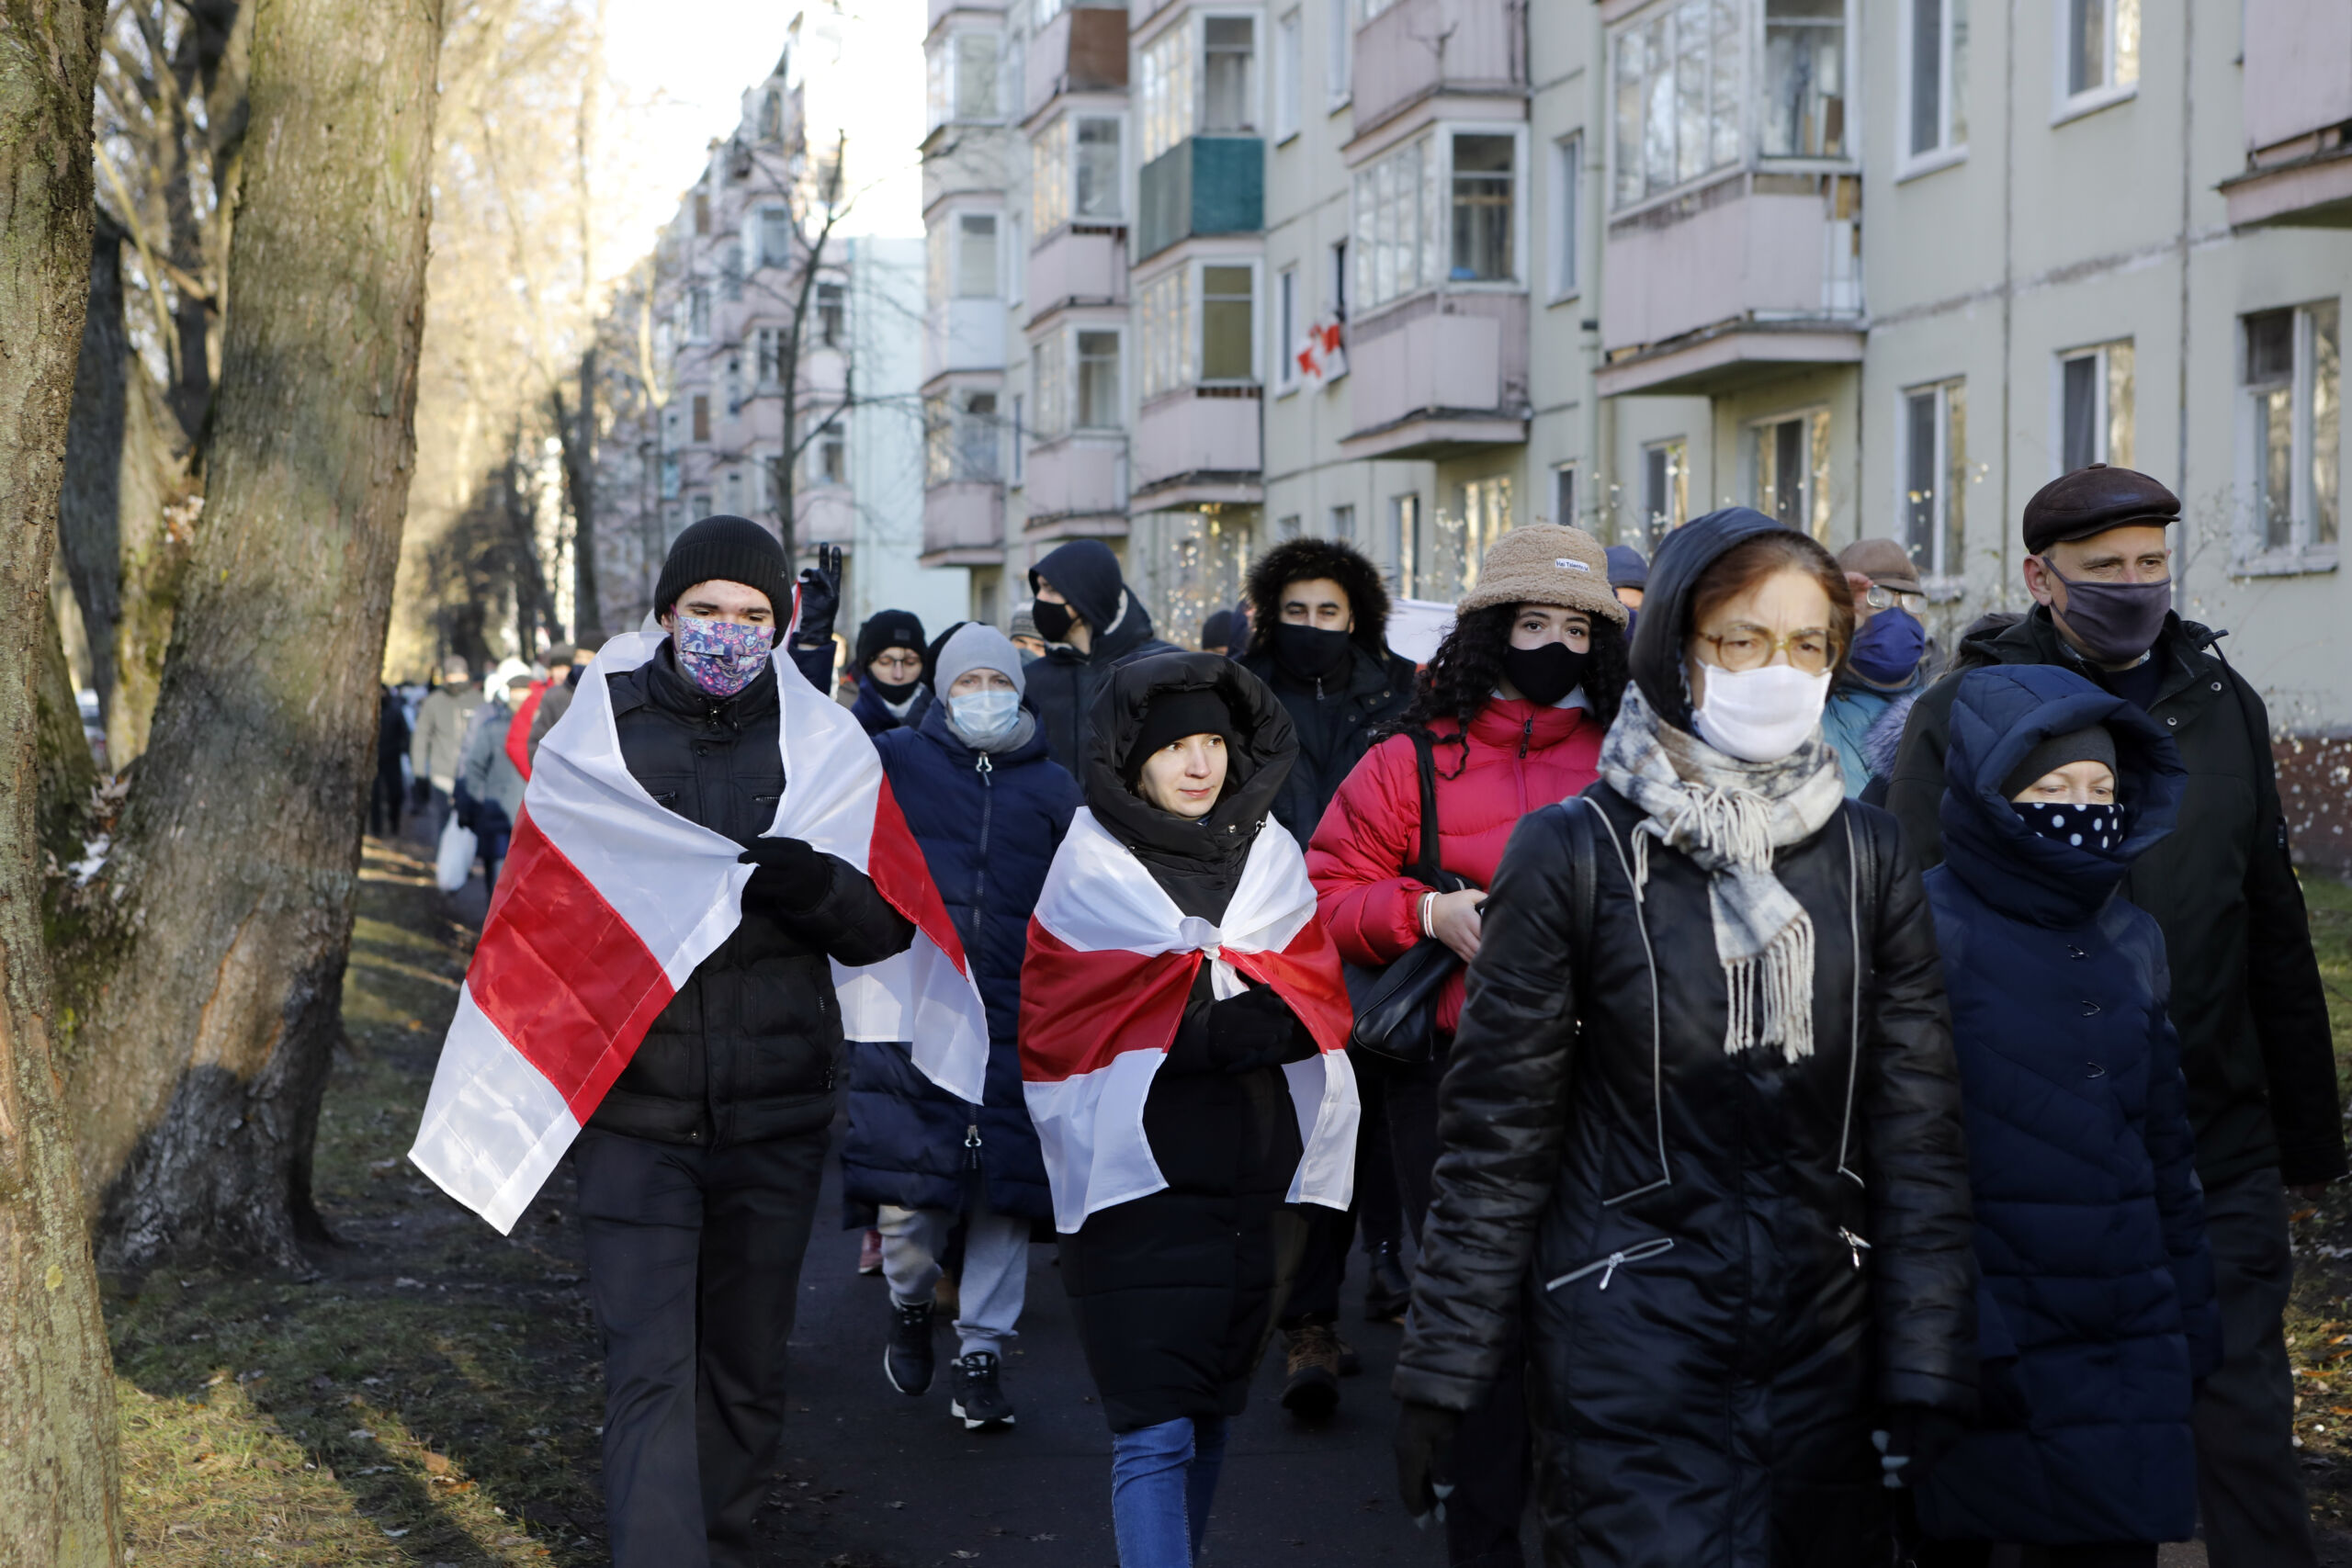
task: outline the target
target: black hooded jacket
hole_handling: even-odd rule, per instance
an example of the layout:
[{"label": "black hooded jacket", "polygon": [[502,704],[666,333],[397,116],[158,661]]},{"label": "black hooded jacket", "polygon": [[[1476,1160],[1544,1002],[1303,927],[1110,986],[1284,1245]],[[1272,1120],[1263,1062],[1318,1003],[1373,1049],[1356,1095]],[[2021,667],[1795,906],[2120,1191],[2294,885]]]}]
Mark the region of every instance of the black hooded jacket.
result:
[{"label": "black hooded jacket", "polygon": [[[757,879],[746,892],[738,930],[695,969],[659,1017],[590,1120],[591,1126],[668,1143],[718,1146],[820,1131],[832,1120],[843,1032],[829,959],[857,964],[877,962],[908,947],[914,928],[880,896],[867,876],[829,856],[830,884],[813,904],[788,911],[763,894]],[[678,672],[667,641],[650,663],[607,679],[620,748],[629,772],[662,807],[748,846],[773,822],[784,788],[775,676],[767,671],[733,698],[713,698]]]},{"label": "black hooded jacket", "polygon": [[[2274,1165],[2290,1186],[2329,1180],[2346,1173],[2346,1161],[2330,1025],[2303,897],[2291,864],[2263,700],[2216,650],[2220,634],[2169,615],[2153,651],[2163,671],[2149,715],[2173,737],[2189,773],[2177,829],[2134,863],[2121,895],[2156,919],[2172,962],[2170,1012],[2178,1032],[2201,1177],[2209,1189]],[[2044,607],[2005,626],[1971,628],[1951,672],[1923,693],[1909,715],[1887,796],[1914,858],[1925,867],[1942,860],[1939,819],[1953,696],[1962,671],[1983,665],[2054,664],[2100,682],[2064,642]]]},{"label": "black hooded jacket", "polygon": [[[1114,1433],[1179,1418],[1238,1415],[1286,1282],[1278,1278],[1276,1219],[1302,1152],[1297,1120],[1279,1064],[1312,1055],[1314,1043],[1294,1020],[1288,1044],[1243,1061],[1225,1050],[1219,1004],[1209,1000],[1209,966],[1204,964],[1167,1060],[1153,1077],[1143,1124],[1167,1188],[1097,1212],[1061,1242],[1063,1271],[1089,1364]],[[1295,752],[1288,719],[1261,682],[1218,654],[1176,653],[1130,664],[1114,673],[1098,699],[1081,791],[1098,822],[1133,852],[1183,914],[1220,921]],[[1125,788],[1121,766],[1152,701],[1170,693],[1208,689],[1222,698],[1234,724],[1227,791],[1206,818],[1188,821],[1147,803]]]},{"label": "black hooded jacket", "polygon": [[1052,585],[1091,629],[1091,649],[1083,654],[1071,646],[1056,645],[1026,671],[1026,702],[1038,716],[1051,759],[1083,781],[1091,715],[1110,672],[1130,661],[1180,650],[1156,637],[1149,615],[1126,587],[1114,555],[1098,540],[1085,539],[1068,542],[1039,559],[1029,572],[1033,592],[1041,579]]},{"label": "black hooded jacket", "polygon": [[[1517,1325],[1527,1341],[1546,1562],[1856,1564],[1884,1559],[1883,1487],[1869,1435],[1888,1404],[1966,1413],[1973,1404],[1973,1261],[1959,1092],[1932,923],[1890,817],[1848,800],[1815,836],[1776,852],[1773,872],[1815,927],[1814,1055],[1790,1065],[1776,1050],[1725,1054],[1727,986],[1715,951],[1708,875],[1681,852],[1649,842],[1645,885],[1633,882],[1643,813],[1602,782],[1521,822],[1494,881],[1441,1102],[1442,1148],[1395,1392],[1407,1400],[1465,1410],[1486,1394]],[[1771,522],[1744,510],[1701,519],[1668,536],[1632,648],[1633,676],[1667,723],[1689,724],[1679,670],[1695,583],[1708,564]]]},{"label": "black hooded jacket", "polygon": [[[1319,539],[1296,539],[1276,546],[1259,558],[1249,575],[1251,641],[1238,662],[1271,688],[1293,721],[1298,739],[1298,761],[1273,804],[1273,815],[1305,848],[1337,790],[1384,728],[1400,717],[1411,703],[1415,676],[1414,664],[1385,645],[1388,596],[1374,564],[1348,546]],[[1346,592],[1351,612],[1351,659],[1340,671],[1321,679],[1289,670],[1275,651],[1282,590],[1291,582],[1321,579],[1335,581]]]}]

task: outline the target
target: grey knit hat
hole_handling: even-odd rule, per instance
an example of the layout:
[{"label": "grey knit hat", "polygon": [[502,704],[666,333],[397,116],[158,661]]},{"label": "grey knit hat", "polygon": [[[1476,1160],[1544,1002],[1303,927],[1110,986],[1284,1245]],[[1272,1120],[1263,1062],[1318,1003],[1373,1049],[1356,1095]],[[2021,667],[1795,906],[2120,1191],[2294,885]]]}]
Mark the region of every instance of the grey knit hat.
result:
[{"label": "grey knit hat", "polygon": [[1507,531],[1488,548],[1480,563],[1476,584],[1456,606],[1459,616],[1497,604],[1539,604],[1580,611],[1624,626],[1627,612],[1611,590],[1606,553],[1597,539],[1582,529],[1559,525],[1535,524]]},{"label": "grey knit hat", "polygon": [[1007,637],[983,622],[967,622],[945,639],[937,659],[935,692],[944,699],[959,676],[978,668],[1000,671],[1011,680],[1017,694],[1025,694],[1025,676],[1020,653]]}]

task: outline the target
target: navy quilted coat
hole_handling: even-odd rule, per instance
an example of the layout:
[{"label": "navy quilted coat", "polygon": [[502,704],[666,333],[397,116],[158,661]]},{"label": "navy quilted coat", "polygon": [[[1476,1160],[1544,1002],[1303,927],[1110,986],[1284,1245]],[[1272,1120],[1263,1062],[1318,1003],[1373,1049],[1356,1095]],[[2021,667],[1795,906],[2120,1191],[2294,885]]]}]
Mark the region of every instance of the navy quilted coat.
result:
[{"label": "navy quilted coat", "polygon": [[[1982,1413],[1976,1428],[1927,1477],[1918,1500],[1922,1523],[1938,1539],[2047,1544],[2177,1540],[2192,1534],[2197,1490],[2190,1415],[2193,1383],[2219,1360],[2220,1327],[2177,1037],[2168,1018],[2166,952],[2155,920],[2115,893],[2133,859],[2173,829],[2186,774],[2169,735],[2137,707],[2058,666],[2012,664],[1970,672],[1955,693],[1941,818],[1947,860],[1924,878],[1943,957],[1961,1075],[1978,1236]],[[2102,723],[2118,745],[2119,796],[2131,814],[2124,843],[2106,853],[2034,835],[2000,793],[2001,781],[2041,739]]]},{"label": "navy quilted coat", "polygon": [[890,784],[967,950],[988,1011],[990,1043],[983,1104],[977,1110],[927,1081],[900,1045],[871,1043],[853,1046],[849,1091],[849,1126],[842,1156],[845,1197],[853,1203],[961,1211],[973,1176],[985,1179],[989,1203],[999,1213],[1050,1222],[1052,1208],[1039,1146],[1025,1107],[1016,1042],[1020,976],[1031,910],[1080,797],[1075,780],[1048,758],[1041,728],[1025,744],[992,757],[968,748],[948,728],[946,705],[933,702],[917,728],[888,730],[874,737]]}]

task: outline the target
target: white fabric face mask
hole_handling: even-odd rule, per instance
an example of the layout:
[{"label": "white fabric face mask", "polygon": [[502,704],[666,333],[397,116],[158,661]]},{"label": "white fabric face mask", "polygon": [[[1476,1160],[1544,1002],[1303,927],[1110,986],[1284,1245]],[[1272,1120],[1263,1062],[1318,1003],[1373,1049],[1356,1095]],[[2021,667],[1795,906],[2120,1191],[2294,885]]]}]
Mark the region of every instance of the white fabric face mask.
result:
[{"label": "white fabric face mask", "polygon": [[1775,761],[1792,753],[1817,728],[1832,682],[1829,671],[1809,675],[1782,663],[1735,672],[1704,663],[1704,695],[1693,716],[1693,727],[1701,740],[1731,756],[1751,762]]},{"label": "white fabric face mask", "polygon": [[1021,698],[1015,691],[997,689],[953,695],[948,700],[950,715],[958,732],[969,742],[983,745],[1009,735],[1019,716]]}]

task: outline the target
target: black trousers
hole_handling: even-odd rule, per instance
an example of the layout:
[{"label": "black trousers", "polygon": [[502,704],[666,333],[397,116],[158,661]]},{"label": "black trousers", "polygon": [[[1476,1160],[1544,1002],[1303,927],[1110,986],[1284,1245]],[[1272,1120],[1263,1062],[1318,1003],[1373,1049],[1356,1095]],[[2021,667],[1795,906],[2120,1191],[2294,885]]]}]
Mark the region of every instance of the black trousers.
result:
[{"label": "black trousers", "polygon": [[2292,1444],[2293,1378],[2284,1343],[2282,1322],[2292,1275],[2287,1202],[2278,1168],[2267,1168],[2206,1190],[2205,1210],[2222,1322],[2223,1359],[2201,1387],[2193,1414],[2202,1530],[2211,1568],[2310,1568],[2318,1562],[2301,1476]]},{"label": "black trousers", "polygon": [[611,1557],[616,1568],[746,1568],[756,1560],[752,1518],[772,1470],[786,1411],[786,1357],[830,1132],[718,1149],[674,1145],[589,1128],[573,1145],[592,1298],[604,1341],[607,1382],[603,1460]]},{"label": "black trousers", "polygon": [[2066,1546],[1999,1547],[1982,1542],[1928,1542],[1914,1551],[1912,1560],[1917,1568],[2156,1568],[2159,1549],[2153,1543],[2087,1544]]},{"label": "black trousers", "polygon": [[1402,1221],[1385,1112],[1386,1075],[1380,1066],[1351,1052],[1362,1111],[1356,1146],[1352,1203],[1345,1212],[1311,1204],[1296,1206],[1305,1228],[1304,1252],[1281,1327],[1286,1331],[1311,1322],[1336,1323],[1351,1246],[1361,1223],[1366,1249],[1384,1243],[1394,1246],[1402,1239]]},{"label": "black trousers", "polygon": [[369,834],[389,838],[398,834],[405,803],[405,793],[397,759],[389,765],[379,765],[372,784],[369,810]]},{"label": "black trousers", "polygon": [[[1517,1568],[1524,1562],[1519,1530],[1530,1491],[1531,1443],[1524,1387],[1524,1347],[1515,1342],[1482,1403],[1464,1413],[1455,1440],[1456,1493],[1447,1500],[1445,1523],[1451,1568]],[[1428,1214],[1439,1150],[1437,1090],[1448,1060],[1442,1053],[1422,1067],[1395,1072],[1386,1083],[1385,1108],[1405,1228],[1418,1239]]]}]

